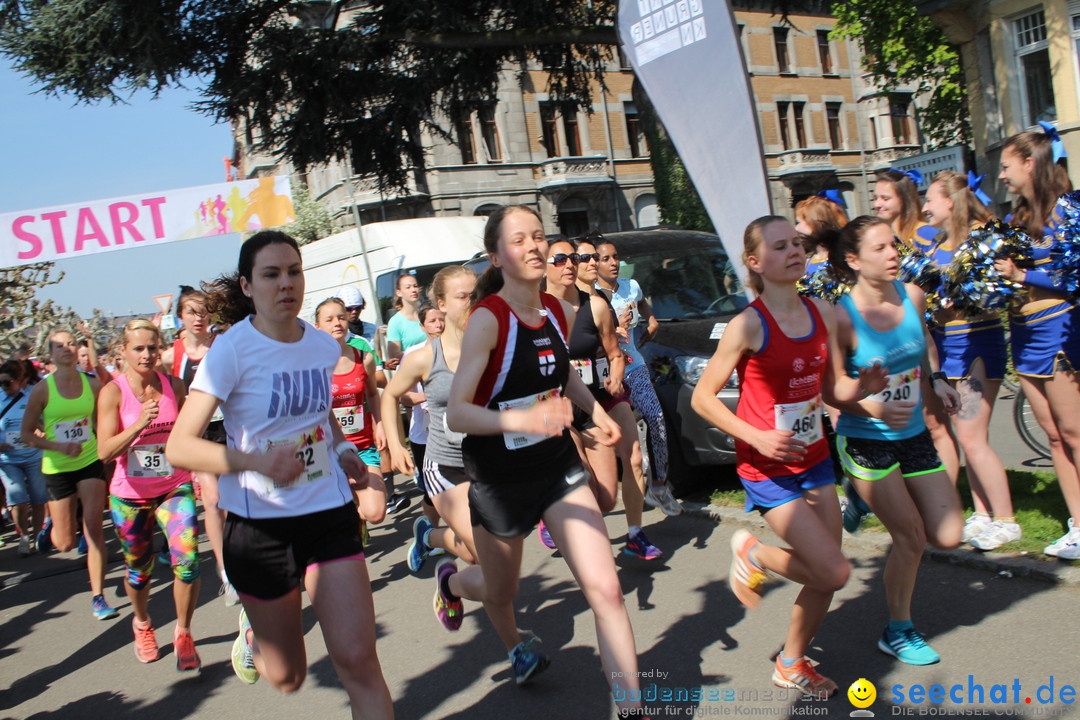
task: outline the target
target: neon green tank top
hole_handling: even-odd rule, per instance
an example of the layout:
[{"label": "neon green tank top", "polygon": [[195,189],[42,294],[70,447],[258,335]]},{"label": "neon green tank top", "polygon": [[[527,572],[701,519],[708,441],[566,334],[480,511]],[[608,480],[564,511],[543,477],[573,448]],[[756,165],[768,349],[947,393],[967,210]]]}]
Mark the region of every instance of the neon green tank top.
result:
[{"label": "neon green tank top", "polygon": [[78,398],[69,399],[62,396],[56,385],[54,375],[46,378],[48,385],[48,400],[43,412],[44,427],[46,439],[56,442],[79,442],[83,445],[80,454],[75,458],[55,451],[45,450],[42,459],[42,472],[54,474],[82,469],[98,459],[96,439],[92,421],[95,408],[95,400],[88,379],[80,373],[82,391]]}]

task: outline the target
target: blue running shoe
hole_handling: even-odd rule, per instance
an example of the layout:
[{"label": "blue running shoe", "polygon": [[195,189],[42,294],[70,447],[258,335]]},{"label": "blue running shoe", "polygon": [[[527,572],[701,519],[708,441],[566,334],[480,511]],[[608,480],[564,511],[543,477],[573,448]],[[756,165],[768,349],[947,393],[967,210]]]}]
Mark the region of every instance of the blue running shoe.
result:
[{"label": "blue running shoe", "polygon": [[659,558],[663,556],[663,552],[651,543],[643,531],[639,529],[638,531],[628,536],[627,542],[623,549],[623,553],[645,560],[650,560]]},{"label": "blue running shoe", "polygon": [[84,534],[80,532],[77,548],[79,554],[84,555],[88,553],[88,546],[86,538]]},{"label": "blue running shoe", "polygon": [[846,497],[841,504],[843,527],[848,533],[853,534],[858,533],[862,521],[865,516],[872,514],[871,510],[859,495],[849,478],[845,477],[842,483],[842,488]]},{"label": "blue running shoe", "polygon": [[535,638],[531,638],[520,643],[511,650],[509,655],[515,680],[518,685],[526,684],[534,677],[544,671],[550,664],[550,659],[543,653],[534,652],[534,646],[540,642]]},{"label": "blue running shoe", "polygon": [[912,626],[895,632],[890,632],[887,627],[878,643],[878,647],[881,651],[894,657],[907,664],[920,666],[934,664],[940,662],[940,655],[926,643],[923,635]]},{"label": "blue running shoe", "polygon": [[54,549],[54,545],[51,539],[51,532],[53,525],[51,517],[49,517],[38,534],[37,539],[37,548],[39,553],[47,553]]},{"label": "blue running shoe", "polygon": [[95,595],[92,599],[92,613],[95,618],[99,620],[105,620],[117,617],[119,614],[117,610],[109,606],[103,595]]},{"label": "blue running shoe", "polygon": [[426,544],[425,539],[427,532],[434,527],[431,524],[424,515],[416,518],[413,524],[413,540],[409,546],[407,558],[407,564],[411,572],[416,573],[421,569],[431,550],[430,546]]}]

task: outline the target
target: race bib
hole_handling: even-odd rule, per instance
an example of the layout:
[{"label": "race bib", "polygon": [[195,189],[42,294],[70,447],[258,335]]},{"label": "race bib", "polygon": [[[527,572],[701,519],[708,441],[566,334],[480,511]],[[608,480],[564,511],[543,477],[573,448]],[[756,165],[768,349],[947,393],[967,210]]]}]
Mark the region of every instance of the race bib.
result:
[{"label": "race bib", "polygon": [[210,422],[224,422],[224,417],[220,405],[215,410],[211,417]]},{"label": "race bib", "polygon": [[777,430],[793,431],[795,438],[802,441],[808,446],[822,439],[823,435],[821,401],[818,396],[813,399],[797,403],[779,404],[775,406],[775,425]]},{"label": "race bib", "polygon": [[[540,402],[560,397],[560,391],[557,387],[544,393],[501,402],[499,404],[500,411],[513,410],[523,410],[528,409]],[[542,434],[512,433],[503,433],[505,446],[509,450],[518,450],[546,440],[549,436]]]},{"label": "race bib", "polygon": [[922,369],[919,365],[906,371],[887,376],[887,387],[878,393],[868,396],[867,399],[884,403],[895,402],[918,402],[921,398],[921,390],[920,381]]},{"label": "race bib", "polygon": [[165,457],[165,444],[148,444],[132,446],[128,451],[127,456],[127,477],[142,478],[166,477],[173,474],[174,469]]},{"label": "race bib", "polygon": [[293,450],[296,458],[304,464],[304,469],[297,478],[282,482],[276,481],[266,476],[259,475],[268,490],[288,490],[326,478],[331,476],[329,446],[322,425],[319,425],[310,432],[278,440],[266,441],[261,444],[264,452],[281,447],[287,447]]},{"label": "race bib", "polygon": [[71,442],[84,443],[90,440],[90,418],[81,418],[76,420],[56,423],[54,427],[55,433],[56,442]]},{"label": "race bib", "polygon": [[21,441],[21,432],[17,430],[10,430],[6,432],[6,443],[12,446],[13,451],[14,450],[28,449],[26,448],[30,447]]},{"label": "race bib", "polygon": [[445,411],[442,418],[444,436],[449,444],[455,447],[460,447],[461,444],[467,433],[461,433],[450,430],[446,418]]},{"label": "race bib", "polygon": [[599,384],[603,385],[606,380],[610,375],[610,365],[607,357],[603,357],[595,359],[595,367],[599,383]]},{"label": "race bib", "polygon": [[588,385],[592,385],[594,381],[593,362],[591,359],[571,359],[571,367],[576,371],[584,384]]},{"label": "race bib", "polygon": [[364,407],[362,405],[355,407],[350,407],[334,408],[333,411],[341,426],[343,432],[346,436],[360,433],[364,428]]}]

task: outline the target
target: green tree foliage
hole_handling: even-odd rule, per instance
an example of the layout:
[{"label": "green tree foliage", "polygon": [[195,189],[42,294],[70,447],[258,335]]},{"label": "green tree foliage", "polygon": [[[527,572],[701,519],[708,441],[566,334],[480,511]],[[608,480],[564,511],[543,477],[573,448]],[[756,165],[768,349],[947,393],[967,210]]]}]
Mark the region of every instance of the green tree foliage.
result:
[{"label": "green tree foliage", "polygon": [[831,7],[838,22],[833,32],[834,38],[852,38],[859,43],[864,53],[864,65],[878,88],[886,92],[902,85],[912,86],[923,101],[920,116],[921,126],[931,149],[957,144],[967,144],[971,138],[963,73],[957,48],[949,44],[943,33],[926,17],[918,15],[913,3],[888,0],[837,0]]},{"label": "green tree foliage", "polygon": [[155,94],[170,86],[187,83],[197,86],[202,96],[197,108],[219,121],[241,120],[250,130],[257,151],[291,161],[299,170],[334,158],[351,159],[359,173],[378,176],[381,190],[404,187],[411,168],[424,167],[423,128],[449,140],[448,121],[494,100],[499,72],[507,66],[523,68],[526,61],[540,63],[550,71],[549,95],[587,110],[591,108],[589,81],[602,79],[599,70],[615,39],[615,0],[544,0],[536,3],[511,0],[420,0],[372,2],[353,15],[348,25],[336,30],[344,2],[277,0],[0,0],[0,51],[49,94],[73,96],[78,102],[122,101],[141,88]]},{"label": "green tree foliage", "polygon": [[333,224],[328,211],[322,204],[311,199],[308,187],[302,183],[294,183],[292,189],[292,196],[296,219],[286,230],[302,245],[312,242],[327,236],[333,231]]}]

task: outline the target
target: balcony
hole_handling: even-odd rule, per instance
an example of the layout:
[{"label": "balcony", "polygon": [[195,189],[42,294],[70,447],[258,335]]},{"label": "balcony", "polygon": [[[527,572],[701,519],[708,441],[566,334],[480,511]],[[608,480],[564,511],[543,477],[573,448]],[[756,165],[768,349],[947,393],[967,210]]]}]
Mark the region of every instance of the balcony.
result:
[{"label": "balcony", "polygon": [[814,173],[832,172],[835,170],[831,156],[831,150],[827,148],[810,148],[782,152],[777,155],[778,165],[775,172],[777,176],[784,178],[795,175]]},{"label": "balcony", "polygon": [[867,156],[868,166],[874,170],[884,170],[893,166],[897,160],[912,156],[920,153],[920,148],[916,145],[900,145],[882,148],[870,152]]},{"label": "balcony", "polygon": [[[338,205],[344,210],[349,210],[355,198],[355,204],[362,209],[376,207],[382,203],[390,201],[420,201],[429,199],[429,191],[425,188],[421,188],[416,184],[415,174],[410,174],[404,190],[391,190],[384,194],[379,192],[376,178],[370,177],[353,177],[340,181],[331,187],[324,195],[332,195],[334,204]],[[352,194],[350,194],[349,182],[352,184]]]},{"label": "balcony", "polygon": [[607,158],[603,155],[587,157],[570,157],[552,158],[539,164],[540,175],[538,179],[538,187],[542,190],[571,186],[607,183],[613,181],[608,172]]}]

